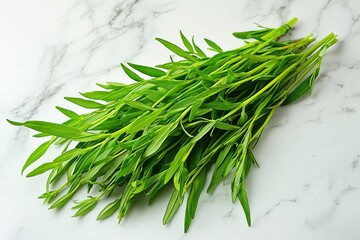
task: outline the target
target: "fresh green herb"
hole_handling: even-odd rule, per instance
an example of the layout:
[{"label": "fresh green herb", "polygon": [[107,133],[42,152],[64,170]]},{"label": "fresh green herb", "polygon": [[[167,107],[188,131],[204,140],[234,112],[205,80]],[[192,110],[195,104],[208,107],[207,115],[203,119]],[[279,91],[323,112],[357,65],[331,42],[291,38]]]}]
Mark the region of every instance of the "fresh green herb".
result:
[{"label": "fresh green herb", "polygon": [[[252,152],[262,132],[278,107],[293,102],[306,93],[311,93],[314,82],[319,73],[321,63],[324,52],[336,42],[336,36],[331,34],[313,45],[315,39],[311,35],[295,40],[285,40],[281,39],[293,26],[297,22],[296,18],[277,28],[262,28],[258,30],[233,33],[236,38],[245,39],[245,45],[233,50],[225,51],[212,40],[205,39],[209,49],[217,53],[210,58],[195,44],[194,37],[190,40],[180,31],[180,36],[185,49],[163,39],[157,38],[160,43],[183,59],[175,61],[172,57],[169,62],[152,67],[129,63],[121,66],[127,75],[136,82],[129,85],[112,82],[98,84],[103,90],[81,94],[86,98],[66,97],[68,101],[94,111],[81,115],[64,108],[56,108],[70,119],[61,124],[42,121],[27,121],[23,123],[9,120],[11,124],[30,128],[39,132],[36,136],[50,138],[36,149],[27,160],[22,171],[42,157],[52,144],[64,145],[63,153],[52,161],[44,163],[30,172],[27,176],[33,176],[50,171],[44,195],[39,196],[47,203],[52,204],[50,208],[59,208],[65,205],[79,189],[86,187],[99,192],[98,196],[88,198],[76,204],[74,216],[81,216],[94,209],[99,201],[111,197],[118,197],[100,212],[97,219],[101,220],[117,213],[119,221],[127,214],[137,195],[148,196],[150,202],[154,200],[159,192],[167,185],[172,185],[174,190],[166,210],[163,221],[164,225],[171,220],[188,193],[185,217],[185,232],[195,215],[201,193],[211,166],[214,166],[207,192],[212,192],[220,182],[231,175],[232,201],[238,199],[244,210],[248,226],[251,224],[249,203],[245,187],[246,179],[253,164],[258,165]],[[60,178],[66,178],[61,187],[57,184]],[[68,149],[71,143],[76,145],[73,149]],[[146,80],[141,74],[152,77]]]}]

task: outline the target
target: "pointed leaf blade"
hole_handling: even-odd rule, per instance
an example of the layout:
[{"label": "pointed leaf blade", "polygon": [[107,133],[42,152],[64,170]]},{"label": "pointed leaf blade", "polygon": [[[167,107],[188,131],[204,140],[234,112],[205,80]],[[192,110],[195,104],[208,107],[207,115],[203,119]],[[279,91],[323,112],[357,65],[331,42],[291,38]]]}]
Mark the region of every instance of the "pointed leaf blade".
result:
[{"label": "pointed leaf blade", "polygon": [[48,162],[49,163],[45,163],[41,165],[32,171],[28,174],[27,175],[26,177],[31,177],[39,175],[46,172],[47,171],[48,171],[59,165],[58,163]]},{"label": "pointed leaf blade", "polygon": [[70,126],[50,122],[31,120],[33,121],[28,121],[24,123],[24,126],[40,132],[43,133],[59,137],[71,139],[73,138],[80,137],[84,136],[85,134],[86,133],[81,130]]},{"label": "pointed leaf blade", "polygon": [[171,51],[178,55],[179,56],[194,62],[197,61],[195,58],[188,53],[184,51],[184,50],[172,43],[160,38],[156,38],[156,40],[163,44],[163,45]]},{"label": "pointed leaf blade", "polygon": [[141,65],[130,63],[128,61],[128,65],[132,67],[134,69],[142,73],[151,77],[160,77],[165,75],[166,73],[163,71],[159,69],[147,66]]},{"label": "pointed leaf blade", "polygon": [[56,109],[57,109],[66,116],[72,119],[77,120],[81,119],[81,117],[76,113],[68,109],[57,106],[56,105]]},{"label": "pointed leaf blade", "polygon": [[28,167],[33,163],[38,160],[41,156],[43,156],[50,146],[52,142],[51,140],[48,141],[40,145],[29,157],[23,166],[22,171],[21,169],[21,174],[23,174],[23,173],[27,167]]},{"label": "pointed leaf blade", "polygon": [[123,64],[121,64],[121,66],[124,71],[129,77],[135,81],[140,82],[145,80],[142,78],[130,69]]},{"label": "pointed leaf blade", "polygon": [[238,198],[241,204],[245,214],[248,226],[250,227],[251,225],[251,219],[249,203],[245,187],[242,187],[239,192],[238,194]]},{"label": "pointed leaf blade", "polygon": [[97,217],[97,221],[102,220],[107,218],[114,214],[119,208],[120,204],[120,200],[118,199],[110,203],[101,211]]},{"label": "pointed leaf blade", "polygon": [[104,105],[94,101],[75,97],[63,97],[67,100],[71,102],[84,108],[91,109],[96,109],[103,108],[104,106]]},{"label": "pointed leaf blade", "polygon": [[180,31],[180,35],[183,43],[185,47],[190,51],[188,52],[194,53],[194,50],[190,42],[185,36],[182,32],[183,31]]},{"label": "pointed leaf blade", "polygon": [[171,123],[160,128],[157,132],[158,132],[156,136],[155,136],[150,144],[147,148],[144,153],[144,157],[147,157],[151,155],[156,152],[167,138],[172,131],[177,127],[178,123],[177,121],[173,123]]},{"label": "pointed leaf blade", "polygon": [[220,46],[219,47],[216,43],[209,39],[206,38],[204,39],[208,45],[213,49],[211,50],[214,50],[220,53],[223,52],[223,51]]}]

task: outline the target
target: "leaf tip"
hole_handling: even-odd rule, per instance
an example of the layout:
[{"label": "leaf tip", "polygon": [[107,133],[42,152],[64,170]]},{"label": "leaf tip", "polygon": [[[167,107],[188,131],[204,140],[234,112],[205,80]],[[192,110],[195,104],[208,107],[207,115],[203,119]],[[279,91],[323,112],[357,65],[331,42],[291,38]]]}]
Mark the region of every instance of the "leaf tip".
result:
[{"label": "leaf tip", "polygon": [[12,124],[10,125],[19,126],[23,126],[24,124],[25,123],[15,121],[8,119],[6,119],[8,123]]}]

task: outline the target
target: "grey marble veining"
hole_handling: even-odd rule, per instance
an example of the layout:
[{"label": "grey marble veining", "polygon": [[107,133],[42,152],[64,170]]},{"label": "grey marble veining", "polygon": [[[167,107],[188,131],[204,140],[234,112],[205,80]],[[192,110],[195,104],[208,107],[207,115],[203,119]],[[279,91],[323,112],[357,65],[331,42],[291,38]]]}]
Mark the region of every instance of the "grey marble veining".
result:
[{"label": "grey marble veining", "polygon": [[[359,125],[360,113],[360,2],[356,0],[275,0],[183,1],[163,0],[157,1],[135,0],[113,1],[88,0],[51,2],[43,0],[22,0],[18,2],[4,1],[0,3],[1,44],[0,69],[1,84],[0,95],[0,111],[4,119],[0,123],[1,136],[0,153],[0,184],[1,188],[0,209],[0,239],[70,239],[277,239],[338,239],[355,240],[360,239],[360,230],[357,226],[360,221],[360,131]],[[58,105],[80,110],[64,100],[62,96],[78,96],[78,92],[98,89],[94,83],[110,81],[130,82],[121,71],[119,63],[129,61],[149,65],[167,61],[170,53],[153,39],[160,37],[179,43],[178,30],[182,30],[189,36],[194,35],[200,46],[205,46],[201,39],[207,37],[216,41],[226,50],[242,44],[231,36],[232,32],[250,29],[257,23],[267,26],[276,26],[295,16],[301,19],[290,36],[299,37],[311,32],[319,39],[331,32],[337,33],[339,41],[325,55],[320,76],[314,87],[313,94],[278,110],[266,129],[254,152],[261,168],[253,168],[247,181],[253,226],[248,228],[240,205],[231,203],[229,181],[217,188],[213,194],[201,196],[196,216],[188,234],[183,234],[184,205],[179,211],[171,223],[164,227],[161,222],[169,196],[165,194],[160,197],[158,202],[149,207],[142,202],[135,206],[121,224],[117,226],[115,217],[102,222],[96,222],[96,209],[83,219],[71,218],[72,212],[69,205],[60,211],[48,211],[36,197],[43,192],[45,177],[27,179],[20,175],[20,169],[26,158],[41,141],[31,138],[32,131],[11,127],[5,122],[5,118],[20,120],[37,119],[60,122],[64,117],[53,107]]]}]

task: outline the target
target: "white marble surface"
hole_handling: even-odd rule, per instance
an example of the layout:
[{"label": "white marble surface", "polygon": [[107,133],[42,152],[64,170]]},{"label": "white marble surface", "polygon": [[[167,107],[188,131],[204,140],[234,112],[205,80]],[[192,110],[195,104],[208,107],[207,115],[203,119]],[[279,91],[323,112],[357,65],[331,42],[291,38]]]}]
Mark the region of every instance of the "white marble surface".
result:
[{"label": "white marble surface", "polygon": [[[164,0],[155,1],[137,0],[104,1],[100,0],[60,1],[32,0],[0,0],[0,113],[2,117],[0,124],[0,239],[53,239],[218,239],[299,239],[355,240],[360,239],[360,65],[360,2],[356,0],[270,0],[226,0],[221,1],[209,0],[184,1]],[[162,226],[162,217],[169,196],[164,195],[152,207],[146,207],[144,203],[138,203],[119,226],[115,217],[102,222],[96,222],[96,210],[81,219],[71,218],[72,212],[69,205],[60,211],[48,211],[36,197],[43,192],[45,176],[29,179],[20,175],[20,169],[26,158],[40,142],[31,138],[31,132],[25,129],[18,129],[7,124],[5,118],[21,120],[34,119],[61,121],[63,117],[54,109],[54,105],[71,106],[62,97],[75,95],[80,91],[96,89],[95,82],[115,81],[128,82],[118,64],[130,60],[137,63],[152,64],[167,61],[169,52],[154,41],[155,36],[179,43],[178,32],[179,28],[188,35],[196,34],[199,44],[204,36],[214,40],[227,50],[241,43],[231,36],[231,32],[251,29],[255,22],[268,26],[275,26],[295,16],[301,19],[292,36],[301,36],[311,32],[320,38],[331,32],[338,34],[339,42],[327,52],[322,68],[322,74],[315,85],[313,95],[287,107],[279,109],[267,128],[255,150],[260,165],[259,169],[253,168],[247,182],[252,213],[253,226],[248,228],[240,205],[231,203],[228,186],[219,187],[212,196],[205,194],[201,196],[197,214],[188,234],[183,234],[184,205],[168,226]]]}]

